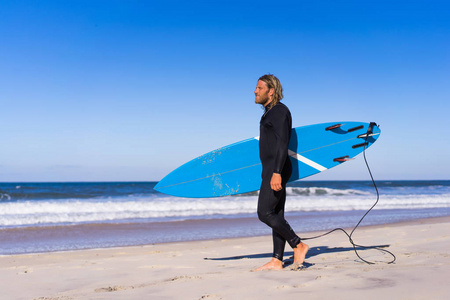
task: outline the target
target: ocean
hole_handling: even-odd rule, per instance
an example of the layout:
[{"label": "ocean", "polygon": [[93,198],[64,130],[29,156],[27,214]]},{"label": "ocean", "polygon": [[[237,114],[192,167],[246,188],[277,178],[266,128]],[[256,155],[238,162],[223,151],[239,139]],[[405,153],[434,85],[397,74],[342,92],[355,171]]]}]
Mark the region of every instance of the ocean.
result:
[{"label": "ocean", "polygon": [[[154,190],[155,182],[75,182],[53,183],[0,183],[0,254],[13,254],[136,245],[220,238],[244,237],[270,234],[270,229],[257,220],[256,211],[258,192],[217,198],[180,198],[162,194]],[[287,191],[286,218],[300,235],[307,232],[328,230],[338,227],[352,228],[377,199],[376,191],[371,181],[298,181],[289,184]],[[371,225],[450,215],[450,180],[435,181],[376,181],[379,192],[379,202],[360,225]]]}]

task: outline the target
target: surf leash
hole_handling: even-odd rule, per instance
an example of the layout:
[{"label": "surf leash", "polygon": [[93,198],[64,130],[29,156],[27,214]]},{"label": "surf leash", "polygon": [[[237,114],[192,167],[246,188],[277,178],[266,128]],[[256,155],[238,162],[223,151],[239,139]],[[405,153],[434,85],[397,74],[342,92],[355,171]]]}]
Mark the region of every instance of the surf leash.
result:
[{"label": "surf leash", "polygon": [[364,249],[374,249],[390,255],[392,256],[392,260],[386,263],[389,264],[395,263],[396,259],[395,255],[391,252],[385,249],[380,248],[384,246],[366,246],[357,244],[353,241],[352,236],[355,231],[364,219],[374,207],[378,204],[379,200],[379,192],[368,163],[366,156],[365,151],[368,145],[367,140],[369,137],[373,135],[373,127],[378,125],[375,122],[371,122],[366,133],[358,136],[358,138],[365,138],[363,153],[364,160],[370,176],[371,180],[376,192],[376,201],[367,211],[361,218],[352,230],[350,234],[343,228],[336,228],[330,231],[320,235],[306,238],[301,238],[301,240],[307,240],[316,239],[327,235],[332,233],[336,231],[341,231],[346,234],[348,238],[350,243],[353,247],[355,253],[360,260],[368,264],[375,264],[375,262],[368,261],[360,256],[357,248]]}]

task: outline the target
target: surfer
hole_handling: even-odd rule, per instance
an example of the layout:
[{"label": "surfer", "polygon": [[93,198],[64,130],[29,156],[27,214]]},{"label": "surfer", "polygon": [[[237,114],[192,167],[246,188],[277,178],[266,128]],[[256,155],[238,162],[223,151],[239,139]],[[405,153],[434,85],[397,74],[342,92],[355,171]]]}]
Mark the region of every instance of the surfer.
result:
[{"label": "surfer", "polygon": [[302,265],[309,247],[301,241],[284,217],[284,212],[286,197],[286,184],[292,173],[292,166],[288,154],[288,147],[292,125],[291,115],[289,109],[279,101],[283,98],[281,82],[274,75],[268,74],[259,78],[254,92],[255,96],[255,103],[263,105],[265,110],[260,122],[260,135],[259,144],[260,158],[262,165],[262,180],[258,202],[258,216],[261,221],[272,228],[273,244],[273,256],[270,262],[256,269],[255,271],[273,269],[282,269],[284,250],[287,241],[294,251],[294,265]]}]

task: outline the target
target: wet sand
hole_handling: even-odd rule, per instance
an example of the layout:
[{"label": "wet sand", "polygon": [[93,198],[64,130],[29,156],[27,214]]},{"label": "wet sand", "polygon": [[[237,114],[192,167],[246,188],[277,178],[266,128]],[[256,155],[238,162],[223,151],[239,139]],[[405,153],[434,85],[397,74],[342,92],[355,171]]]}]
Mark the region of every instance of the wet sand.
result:
[{"label": "wet sand", "polygon": [[[197,219],[159,222],[140,220],[134,223],[111,223],[75,224],[48,226],[5,228],[0,228],[0,255],[35,253],[74,250],[146,245],[165,243],[261,236],[270,234],[271,229],[259,221],[255,213],[234,218]],[[354,227],[366,211],[354,211],[331,211],[287,213],[286,218],[291,225],[302,238],[312,236],[314,231],[324,231],[339,227]],[[450,208],[434,209],[421,209],[373,210],[367,218],[362,222],[364,226],[399,222],[414,219],[419,219],[442,216],[450,216]]]}]

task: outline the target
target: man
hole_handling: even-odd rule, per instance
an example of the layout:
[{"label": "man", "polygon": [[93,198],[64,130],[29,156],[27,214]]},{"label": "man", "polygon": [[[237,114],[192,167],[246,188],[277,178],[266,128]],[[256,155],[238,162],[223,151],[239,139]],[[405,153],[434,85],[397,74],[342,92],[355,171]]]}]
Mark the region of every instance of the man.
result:
[{"label": "man", "polygon": [[260,220],[272,228],[273,242],[274,251],[272,261],[255,270],[279,269],[283,269],[283,255],[286,242],[294,249],[294,265],[302,265],[309,247],[301,241],[284,218],[284,212],[286,196],[286,184],[290,177],[292,172],[292,166],[288,154],[288,147],[292,125],[291,115],[289,109],[279,101],[283,98],[281,82],[273,75],[265,75],[259,78],[255,91],[255,103],[263,105],[265,110],[260,122],[260,133],[259,144],[260,158],[262,165],[262,182],[258,202],[258,216]]}]

